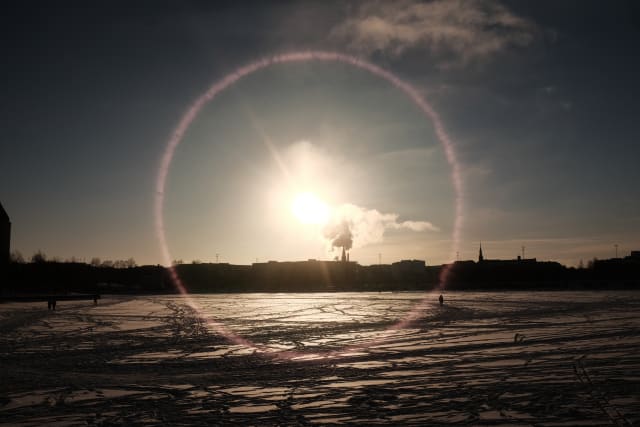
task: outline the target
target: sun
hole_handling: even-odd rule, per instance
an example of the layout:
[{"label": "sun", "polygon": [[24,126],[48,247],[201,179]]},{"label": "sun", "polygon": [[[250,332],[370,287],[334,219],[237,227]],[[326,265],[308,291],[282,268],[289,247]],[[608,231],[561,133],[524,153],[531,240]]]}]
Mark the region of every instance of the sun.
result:
[{"label": "sun", "polygon": [[296,195],[291,204],[291,210],[294,216],[303,224],[310,224],[323,225],[327,223],[329,219],[330,211],[329,206],[311,192],[303,192]]}]

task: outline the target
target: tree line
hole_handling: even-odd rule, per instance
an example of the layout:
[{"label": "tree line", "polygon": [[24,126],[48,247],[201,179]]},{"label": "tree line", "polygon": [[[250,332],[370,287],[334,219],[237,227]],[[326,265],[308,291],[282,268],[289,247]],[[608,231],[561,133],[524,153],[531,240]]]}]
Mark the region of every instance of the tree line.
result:
[{"label": "tree line", "polygon": [[[113,268],[132,268],[137,266],[136,260],[132,257],[127,259],[119,260],[102,260],[98,257],[93,257],[88,264],[94,267]],[[86,263],[84,259],[73,256],[64,260],[60,257],[56,256],[49,258],[47,256],[42,250],[38,250],[29,258],[29,262],[34,263],[44,263],[48,262],[55,263]],[[20,251],[15,250],[10,253],[10,263],[21,264],[28,263]]]}]

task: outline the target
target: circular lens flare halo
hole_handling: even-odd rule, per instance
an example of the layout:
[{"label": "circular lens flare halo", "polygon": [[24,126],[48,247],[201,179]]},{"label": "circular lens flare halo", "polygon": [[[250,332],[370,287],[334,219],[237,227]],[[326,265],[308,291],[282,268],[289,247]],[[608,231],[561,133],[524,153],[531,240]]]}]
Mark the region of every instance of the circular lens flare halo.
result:
[{"label": "circular lens flare halo", "polygon": [[[415,88],[391,72],[360,58],[337,52],[315,51],[303,51],[286,53],[263,58],[238,68],[217,81],[189,107],[174,130],[166,146],[161,162],[157,177],[154,209],[156,230],[164,263],[169,266],[170,277],[179,293],[185,297],[188,304],[207,322],[208,326],[234,343],[258,350],[274,357],[287,359],[308,357],[312,355],[330,357],[362,348],[364,344],[345,347],[339,350],[300,352],[291,350],[274,352],[270,347],[252,342],[233,332],[223,324],[204,314],[193,297],[188,292],[181,280],[172,261],[166,237],[163,211],[166,182],[174,154],[184,135],[203,107],[220,93],[241,79],[259,70],[278,64],[317,61],[343,63],[366,71],[389,82],[412,100],[434,127],[436,137],[442,146],[451,170],[451,180],[455,194],[454,203],[454,218],[452,234],[452,246],[449,259],[453,259],[459,244],[463,216],[461,168],[455,154],[453,143],[447,132],[439,115]],[[370,340],[369,345],[382,341],[396,330],[403,328],[419,318],[429,304],[429,296],[418,303],[401,319],[377,337]],[[451,268],[451,263],[441,270],[438,286],[431,292],[436,293],[444,289]]]}]

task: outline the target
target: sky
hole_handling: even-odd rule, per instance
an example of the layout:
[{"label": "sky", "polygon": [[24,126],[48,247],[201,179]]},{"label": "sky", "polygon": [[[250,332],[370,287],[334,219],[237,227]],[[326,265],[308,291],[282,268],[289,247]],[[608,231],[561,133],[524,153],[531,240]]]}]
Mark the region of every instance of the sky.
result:
[{"label": "sky", "polygon": [[[486,258],[510,259],[522,255],[574,265],[596,258],[609,258],[640,249],[640,106],[640,6],[635,1],[449,1],[377,2],[292,1],[200,2],[195,1],[25,2],[4,6],[0,21],[3,62],[1,78],[0,200],[12,220],[12,248],[27,258],[40,249],[50,257],[111,260],[133,258],[140,264],[166,264],[162,240],[171,260],[237,263],[276,260],[332,259],[341,253],[335,242],[347,224],[351,259],[365,265],[423,258],[430,265],[477,257],[480,241]],[[453,165],[434,122],[401,90],[382,77],[340,61],[306,61],[274,64],[249,74],[226,88],[200,109],[176,148],[166,178],[162,203],[163,233],[158,228],[154,210],[160,168],[170,140],[182,118],[211,86],[242,66],[279,54],[312,51],[335,52],[365,61],[390,72],[415,90],[437,113],[456,159]],[[459,218],[459,240],[455,239],[455,219]]]}]

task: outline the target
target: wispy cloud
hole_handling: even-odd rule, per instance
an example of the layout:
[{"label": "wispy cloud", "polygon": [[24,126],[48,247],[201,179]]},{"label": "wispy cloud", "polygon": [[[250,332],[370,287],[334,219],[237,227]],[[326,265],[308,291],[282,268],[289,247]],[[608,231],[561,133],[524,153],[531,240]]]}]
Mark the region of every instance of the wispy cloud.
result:
[{"label": "wispy cloud", "polygon": [[367,55],[378,53],[390,56],[399,56],[411,49],[417,48],[428,49],[431,54],[449,59],[439,65],[463,64],[489,57],[512,46],[526,46],[532,43],[540,32],[539,28],[530,20],[517,16],[500,3],[490,0],[439,0],[428,2],[419,2],[408,0],[403,1],[364,3],[358,7],[354,15],[333,28],[330,37],[358,54]]}]

